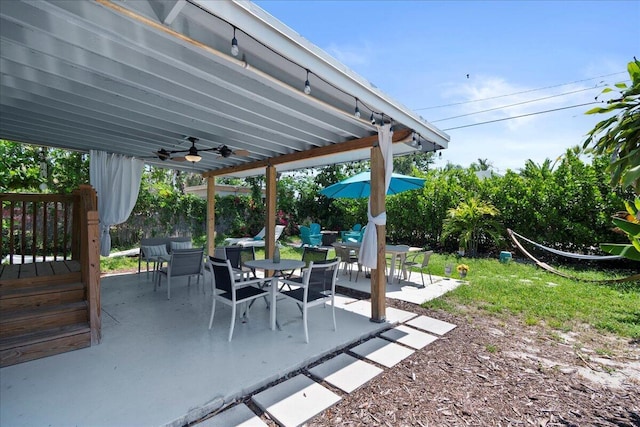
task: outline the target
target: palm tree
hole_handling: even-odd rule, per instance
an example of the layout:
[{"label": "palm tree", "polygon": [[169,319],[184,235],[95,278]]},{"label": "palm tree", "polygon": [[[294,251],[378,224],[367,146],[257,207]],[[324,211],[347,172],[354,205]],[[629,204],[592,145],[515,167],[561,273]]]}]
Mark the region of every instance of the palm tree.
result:
[{"label": "palm tree", "polygon": [[520,175],[526,178],[540,178],[547,179],[551,177],[555,163],[552,164],[551,160],[547,158],[543,163],[539,164],[535,163],[533,160],[529,159],[525,162],[525,167],[520,170]]},{"label": "palm tree", "polygon": [[471,197],[468,201],[460,203],[456,208],[452,208],[448,210],[446,219],[443,224],[442,240],[452,235],[458,236],[460,248],[464,249],[472,256],[477,255],[478,243],[482,238],[489,238],[497,244],[501,238],[501,233],[502,225],[493,218],[499,215],[499,211],[492,205]]},{"label": "palm tree", "polygon": [[470,168],[475,171],[488,171],[492,169],[494,164],[487,159],[478,158],[478,162],[477,163],[475,162],[470,165]]}]

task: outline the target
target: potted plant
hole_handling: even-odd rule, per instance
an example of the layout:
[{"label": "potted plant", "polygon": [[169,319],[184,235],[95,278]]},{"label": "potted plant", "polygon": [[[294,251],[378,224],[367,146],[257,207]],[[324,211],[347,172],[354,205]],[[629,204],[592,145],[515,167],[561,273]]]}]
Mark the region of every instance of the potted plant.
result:
[{"label": "potted plant", "polygon": [[465,264],[459,264],[457,267],[457,272],[459,273],[460,277],[461,278],[465,278],[469,270],[469,266]]}]

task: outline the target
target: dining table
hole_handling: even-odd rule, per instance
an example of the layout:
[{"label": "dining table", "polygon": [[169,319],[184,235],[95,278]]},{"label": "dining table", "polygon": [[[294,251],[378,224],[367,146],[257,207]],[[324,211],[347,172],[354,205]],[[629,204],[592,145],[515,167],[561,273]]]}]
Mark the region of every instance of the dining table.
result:
[{"label": "dining table", "polygon": [[[387,284],[392,284],[395,280],[395,269],[398,258],[402,262],[406,259],[406,255],[411,252],[421,251],[423,248],[404,245],[393,245],[387,244],[385,247],[385,253],[391,256],[391,261],[387,278]],[[342,245],[350,249],[360,250],[361,242],[351,242],[347,241]],[[406,272],[403,272],[405,275],[406,280]],[[398,278],[397,282],[399,282]]]},{"label": "dining table", "polygon": [[276,318],[276,300],[278,289],[278,280],[282,271],[289,271],[304,267],[306,265],[304,261],[292,259],[283,259],[275,263],[273,259],[263,259],[249,260],[244,262],[245,267],[253,268],[265,271],[273,271],[274,273],[271,277],[271,284],[270,323],[271,330],[275,330],[277,325]]}]

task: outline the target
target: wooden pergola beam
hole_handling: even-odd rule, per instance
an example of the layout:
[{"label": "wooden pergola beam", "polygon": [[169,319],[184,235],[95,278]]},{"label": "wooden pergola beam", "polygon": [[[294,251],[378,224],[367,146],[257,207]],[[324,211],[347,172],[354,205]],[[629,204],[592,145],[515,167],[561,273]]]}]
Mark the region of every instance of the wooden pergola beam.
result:
[{"label": "wooden pergola beam", "polygon": [[[210,171],[203,174],[204,177],[218,176],[240,172],[254,169],[265,168],[270,165],[272,166],[312,158],[332,155],[343,152],[361,149],[370,148],[378,141],[378,134],[362,138],[315,148],[308,150],[282,155],[269,159]],[[412,130],[405,129],[394,132],[392,142],[395,143],[404,141],[411,136]]]}]

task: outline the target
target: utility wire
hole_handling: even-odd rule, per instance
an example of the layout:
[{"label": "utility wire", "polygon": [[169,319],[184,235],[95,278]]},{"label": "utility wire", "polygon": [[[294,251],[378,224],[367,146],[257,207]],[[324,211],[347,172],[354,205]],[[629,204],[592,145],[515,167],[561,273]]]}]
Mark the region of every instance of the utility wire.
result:
[{"label": "utility wire", "polygon": [[572,84],[593,80],[599,78],[608,77],[621,74],[627,73],[623,71],[594,77],[586,79],[578,80],[572,82],[549,86],[517,92],[506,94],[480,99],[447,104],[440,105],[436,106],[427,107],[412,109],[415,111],[426,110],[446,107],[466,104],[501,98],[516,95],[538,91],[553,88],[560,87]]},{"label": "utility wire", "polygon": [[512,107],[553,98],[567,95],[585,91],[590,90],[601,88],[603,86],[593,86],[595,87],[581,89],[577,90],[549,96],[520,102],[503,106],[487,109],[465,114],[429,121],[432,123],[440,122],[462,117],[470,116],[487,112],[499,110]]},{"label": "utility wire", "polygon": [[487,124],[503,121],[516,119],[531,116],[552,112],[564,110],[573,108],[595,104],[599,104],[599,102],[591,102],[564,107],[525,114],[517,116],[509,117],[471,124],[465,125],[444,129],[441,130],[447,131],[465,128]]}]

